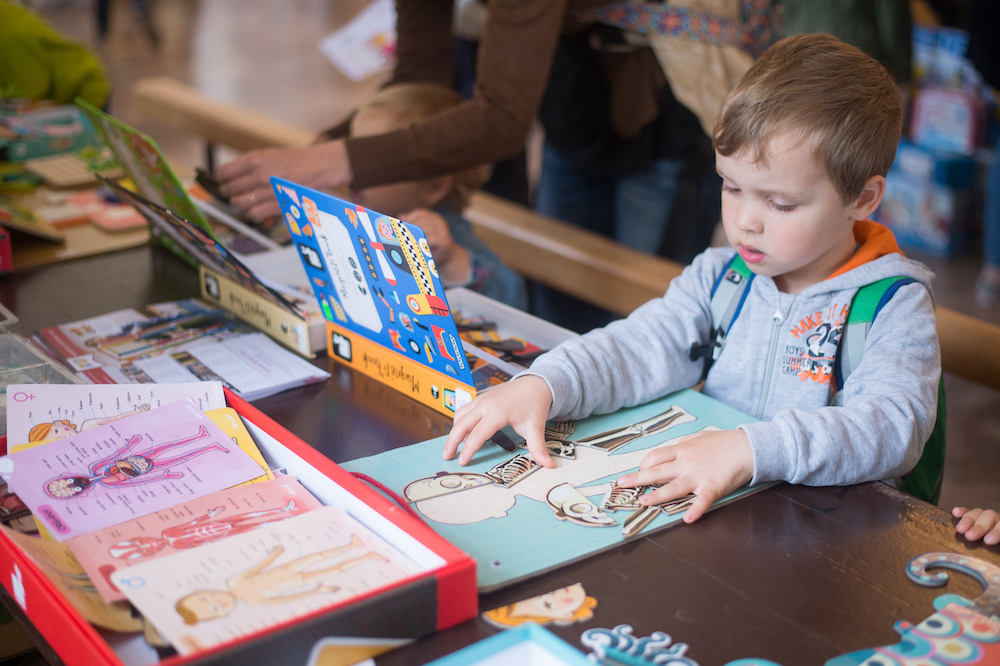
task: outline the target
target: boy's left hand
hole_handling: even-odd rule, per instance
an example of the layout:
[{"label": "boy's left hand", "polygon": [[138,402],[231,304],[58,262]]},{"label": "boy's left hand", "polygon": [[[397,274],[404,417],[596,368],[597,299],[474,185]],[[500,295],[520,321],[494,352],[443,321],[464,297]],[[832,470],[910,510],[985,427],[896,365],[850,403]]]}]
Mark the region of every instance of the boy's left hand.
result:
[{"label": "boy's left hand", "polygon": [[724,431],[707,431],[685,437],[675,445],[658,447],[645,456],[637,472],[619,477],[618,484],[623,487],[663,484],[660,488],[644,494],[639,501],[645,505],[657,505],[693,492],[697,498],[682,518],[688,523],[694,522],[706,512],[713,502],[752,480],[754,467],[753,452],[748,439],[742,429]]}]

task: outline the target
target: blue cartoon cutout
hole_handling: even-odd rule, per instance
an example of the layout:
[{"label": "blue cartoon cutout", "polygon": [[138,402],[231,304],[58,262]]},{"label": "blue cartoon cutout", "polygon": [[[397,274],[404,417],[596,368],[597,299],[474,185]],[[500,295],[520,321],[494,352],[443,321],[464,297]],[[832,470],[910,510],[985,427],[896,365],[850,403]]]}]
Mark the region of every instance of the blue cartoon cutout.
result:
[{"label": "blue cartoon cutout", "polygon": [[434,370],[449,375],[470,386],[475,384],[427,241],[419,228],[312,189],[273,176],[271,181],[287,224],[325,318]]},{"label": "blue cartoon cutout", "polygon": [[912,581],[924,587],[940,587],[946,584],[949,575],[943,571],[931,572],[936,569],[948,569],[970,575],[984,586],[984,594],[972,601],[953,595],[941,595],[934,602],[936,612],[916,626],[904,621],[896,622],[894,629],[901,635],[898,643],[851,653],[827,661],[825,666],[936,666],[976,664],[1000,664],[1000,567],[977,559],[953,553],[928,553],[912,559],[907,565],[907,574]]}]

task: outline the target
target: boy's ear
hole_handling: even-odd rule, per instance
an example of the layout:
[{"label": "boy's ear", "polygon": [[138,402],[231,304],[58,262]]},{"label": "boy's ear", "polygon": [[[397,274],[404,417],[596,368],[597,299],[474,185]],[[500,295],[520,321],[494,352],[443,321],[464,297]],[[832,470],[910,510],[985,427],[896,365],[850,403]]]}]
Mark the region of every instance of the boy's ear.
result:
[{"label": "boy's ear", "polygon": [[419,207],[428,208],[433,208],[446,198],[451,191],[454,181],[453,176],[449,174],[433,178],[424,181],[421,196],[422,201]]},{"label": "boy's ear", "polygon": [[856,220],[861,220],[868,219],[878,207],[884,195],[886,187],[886,181],[884,177],[880,175],[874,175],[867,180],[860,194],[854,201],[851,207],[851,217]]}]

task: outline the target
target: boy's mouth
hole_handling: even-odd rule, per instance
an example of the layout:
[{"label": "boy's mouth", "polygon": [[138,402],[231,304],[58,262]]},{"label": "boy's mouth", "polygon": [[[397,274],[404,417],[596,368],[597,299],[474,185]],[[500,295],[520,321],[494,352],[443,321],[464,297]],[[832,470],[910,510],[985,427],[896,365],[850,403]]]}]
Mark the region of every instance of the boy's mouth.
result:
[{"label": "boy's mouth", "polygon": [[755,248],[742,244],[740,244],[737,249],[741,257],[746,263],[751,264],[759,263],[765,259],[766,255]]}]

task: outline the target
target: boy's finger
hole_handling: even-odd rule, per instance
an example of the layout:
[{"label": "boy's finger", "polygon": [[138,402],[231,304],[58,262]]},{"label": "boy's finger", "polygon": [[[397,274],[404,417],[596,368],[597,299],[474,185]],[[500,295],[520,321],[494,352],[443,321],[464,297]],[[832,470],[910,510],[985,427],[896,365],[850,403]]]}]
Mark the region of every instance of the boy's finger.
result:
[{"label": "boy's finger", "polygon": [[538,463],[547,468],[554,468],[555,464],[550,455],[546,446],[542,428],[532,427],[526,427],[522,433],[518,428],[514,428],[516,432],[525,438],[525,442],[533,460]]},{"label": "boy's finger", "polygon": [[988,545],[997,545],[1000,541],[1000,525],[997,525],[991,530],[983,537],[983,542]]},{"label": "boy's finger", "polygon": [[966,512],[956,526],[956,531],[961,534],[965,534],[974,525],[976,520],[983,511],[980,509],[973,509]]},{"label": "boy's finger", "polygon": [[462,410],[468,405],[457,411],[453,427],[447,438],[442,455],[445,460],[450,460],[454,458],[459,446],[473,428],[478,423],[478,419],[472,414],[461,414]]},{"label": "boy's finger", "polygon": [[958,518],[962,518],[969,510],[964,507],[954,507],[952,511],[952,516]]},{"label": "boy's finger", "polygon": [[473,456],[491,436],[505,424],[496,419],[488,419],[484,417],[480,419],[466,436],[463,443],[457,461],[459,465],[467,465],[471,460]]},{"label": "boy's finger", "polygon": [[975,524],[966,533],[967,539],[976,540],[982,538],[995,527],[1000,519],[1000,514],[991,510],[986,510],[981,512],[975,520]]},{"label": "boy's finger", "polygon": [[643,458],[638,469],[642,470],[675,460],[677,453],[674,446],[666,446],[653,449]]},{"label": "boy's finger", "polygon": [[683,518],[684,522],[689,524],[694,522],[700,518],[710,507],[716,498],[710,493],[698,495],[692,505],[685,513]]},{"label": "boy's finger", "polygon": [[678,478],[656,489],[642,495],[639,499],[639,503],[647,506],[661,504],[668,501],[682,497],[691,493],[694,489],[694,485],[689,481],[682,478]]}]

